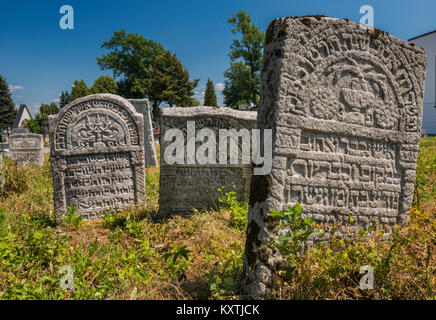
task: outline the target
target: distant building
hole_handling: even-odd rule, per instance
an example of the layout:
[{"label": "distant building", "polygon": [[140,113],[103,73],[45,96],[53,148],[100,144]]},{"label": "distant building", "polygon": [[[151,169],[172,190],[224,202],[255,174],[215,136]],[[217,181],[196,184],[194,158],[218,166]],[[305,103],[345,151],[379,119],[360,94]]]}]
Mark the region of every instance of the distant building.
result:
[{"label": "distant building", "polygon": [[423,132],[429,135],[436,135],[436,30],[410,39],[409,42],[423,48],[428,56],[428,60],[425,89],[423,112],[423,122],[422,126]]},{"label": "distant building", "polygon": [[28,123],[26,122],[32,118],[28,109],[26,105],[22,104],[20,106],[13,124],[12,129],[16,128],[23,127]]}]

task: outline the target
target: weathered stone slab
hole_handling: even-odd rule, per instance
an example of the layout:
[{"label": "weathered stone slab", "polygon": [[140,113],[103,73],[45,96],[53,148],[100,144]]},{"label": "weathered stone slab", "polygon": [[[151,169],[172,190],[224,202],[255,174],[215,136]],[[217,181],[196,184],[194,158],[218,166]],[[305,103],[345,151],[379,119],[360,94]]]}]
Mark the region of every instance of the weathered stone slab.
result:
[{"label": "weathered stone slab", "polygon": [[9,140],[10,158],[16,163],[18,167],[37,166],[42,166],[44,162],[43,149],[43,136],[38,134],[28,133],[14,133],[10,135]]},{"label": "weathered stone slab", "polygon": [[2,195],[4,190],[5,180],[4,172],[3,161],[3,156],[4,155],[0,154],[0,195]]},{"label": "weathered stone slab", "polygon": [[252,177],[250,206],[244,265],[246,280],[244,288],[247,295],[262,298],[266,293],[281,256],[267,243],[283,232],[275,228],[270,210],[281,210],[298,203],[302,205],[304,215],[313,217],[317,224],[338,224],[344,226],[334,235],[346,236],[340,232],[352,224],[363,227],[373,220],[389,231],[393,225],[407,223],[413,196],[416,165],[421,126],[426,58],[424,50],[406,43],[381,31],[343,20],[319,17],[283,18],[273,20],[267,30],[261,85],[261,99],[258,117],[258,129],[272,128],[273,132],[273,161],[271,175]]},{"label": "weathered stone slab", "polygon": [[18,128],[13,128],[11,131],[11,136],[12,134],[25,133],[30,133],[30,132],[27,128],[23,127],[16,127]]},{"label": "weathered stone slab", "polygon": [[[226,191],[235,191],[239,198],[248,197],[249,187],[252,172],[250,163],[245,164],[240,161],[241,152],[238,152],[238,162],[232,165],[230,159],[226,158],[226,163],[220,164],[219,159],[219,130],[242,129],[252,130],[256,125],[256,112],[238,111],[227,108],[198,107],[190,108],[161,108],[160,163],[160,192],[159,209],[161,217],[173,214],[189,214],[195,209],[201,210],[215,208],[219,203],[218,198],[222,195],[217,191],[222,185]],[[188,157],[188,149],[195,147],[194,154],[200,151],[200,147],[207,138],[201,139],[197,134],[203,129],[210,129],[216,137],[216,150],[215,164],[205,163],[199,163],[197,156]],[[169,136],[170,141],[166,141],[165,135],[172,129],[179,129],[183,134],[183,163],[167,163],[165,154],[167,149],[176,141]],[[242,138],[235,142],[239,151],[242,149]],[[229,138],[225,142],[229,144]],[[236,190],[232,188],[234,183]]]},{"label": "weathered stone slab", "polygon": [[143,114],[144,120],[144,137],[145,159],[145,166],[158,166],[156,151],[155,147],[155,143],[152,125],[152,120],[150,112],[150,108],[148,99],[127,99],[135,108],[137,112]]},{"label": "weathered stone slab", "polygon": [[67,212],[68,206],[74,205],[77,212],[86,219],[98,219],[105,215],[108,210],[119,211],[136,203],[145,205],[145,179],[143,118],[125,98],[111,94],[94,94],[74,101],[61,109],[58,115],[49,116],[50,140],[55,212],[61,216]]}]

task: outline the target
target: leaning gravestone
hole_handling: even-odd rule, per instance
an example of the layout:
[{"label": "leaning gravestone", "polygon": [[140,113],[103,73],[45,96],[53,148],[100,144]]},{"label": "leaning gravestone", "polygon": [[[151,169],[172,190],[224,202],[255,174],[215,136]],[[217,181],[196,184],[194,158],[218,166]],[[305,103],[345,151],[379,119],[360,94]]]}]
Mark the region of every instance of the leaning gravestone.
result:
[{"label": "leaning gravestone", "polygon": [[[223,186],[225,191],[235,191],[238,198],[242,199],[248,195],[251,176],[251,164],[242,162],[242,138],[232,140],[237,149],[234,154],[236,162],[230,159],[231,150],[230,139],[224,140],[229,152],[222,158],[226,161],[219,161],[219,139],[226,137],[218,130],[223,130],[227,132],[232,129],[242,133],[241,128],[247,132],[256,127],[256,113],[232,110],[228,108],[201,107],[177,108],[161,108],[160,159],[161,163],[160,176],[160,191],[159,208],[161,217],[173,214],[187,215],[195,209],[201,210],[215,208],[219,205],[218,198],[223,195],[217,190]],[[179,137],[182,145],[179,162],[169,160],[173,154],[173,147]],[[198,154],[210,155],[204,149],[208,142],[213,143],[209,160],[206,164],[199,161]],[[171,129],[176,129],[181,135],[175,139]],[[214,136],[210,141],[201,133],[208,133]],[[250,140],[244,141],[246,146],[250,146],[251,138],[246,136]],[[239,158],[236,159],[236,151]],[[232,188],[234,183],[236,189]],[[192,150],[192,156],[189,155]]]},{"label": "leaning gravestone", "polygon": [[277,251],[267,244],[282,232],[269,213],[271,209],[279,211],[300,202],[305,216],[312,216],[317,224],[338,224],[342,226],[335,235],[339,236],[351,224],[350,217],[362,227],[371,220],[378,222],[389,231],[393,225],[407,223],[413,196],[416,165],[421,127],[423,94],[427,59],[423,49],[408,44],[379,30],[343,20],[318,16],[310,17],[279,18],[272,21],[266,35],[261,86],[261,98],[258,119],[258,129],[273,129],[273,155],[272,172],[267,176],[254,176],[251,185],[249,217],[244,262],[245,277],[244,291],[251,297],[263,297],[268,293],[274,272],[282,260]]},{"label": "leaning gravestone", "polygon": [[[21,128],[20,132],[13,128],[11,136],[10,134],[9,143],[10,155],[11,159],[16,163],[18,167],[37,166],[42,166],[44,162],[43,149],[43,137],[42,135],[30,133],[25,128]],[[26,130],[28,133],[26,133],[22,130]]]},{"label": "leaning gravestone", "polygon": [[51,163],[52,167],[54,202],[55,212],[61,216],[67,212],[69,206],[74,205],[77,213],[86,219],[99,219],[110,209],[118,211],[136,203],[145,204],[145,176],[143,130],[143,116],[135,111],[134,107],[125,99],[119,96],[111,94],[94,94],[74,101],[61,109],[57,115],[49,116]]},{"label": "leaning gravestone", "polygon": [[127,99],[135,108],[137,112],[143,114],[144,120],[144,138],[145,160],[145,166],[156,166],[158,165],[153,132],[151,115],[150,114],[150,110],[149,103],[148,99]]}]

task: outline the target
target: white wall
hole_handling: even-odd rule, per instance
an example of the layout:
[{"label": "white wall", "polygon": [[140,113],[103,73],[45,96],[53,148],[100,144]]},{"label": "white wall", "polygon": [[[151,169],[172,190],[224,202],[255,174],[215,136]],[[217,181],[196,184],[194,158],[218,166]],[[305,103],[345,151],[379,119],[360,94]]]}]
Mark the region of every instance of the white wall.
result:
[{"label": "white wall", "polygon": [[428,59],[427,71],[425,89],[424,97],[423,118],[423,123],[422,127],[424,131],[428,134],[436,135],[436,65],[436,32],[426,36],[415,39],[410,41],[418,46],[423,48],[426,52]]}]

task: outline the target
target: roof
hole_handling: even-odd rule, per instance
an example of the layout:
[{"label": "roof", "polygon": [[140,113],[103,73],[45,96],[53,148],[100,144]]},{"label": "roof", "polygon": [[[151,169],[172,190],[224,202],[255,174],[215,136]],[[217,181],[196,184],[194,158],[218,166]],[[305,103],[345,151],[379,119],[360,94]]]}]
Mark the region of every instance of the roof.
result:
[{"label": "roof", "polygon": [[408,39],[408,41],[411,41],[416,39],[419,38],[435,33],[436,33],[436,30],[432,31],[431,31],[415,37]]},{"label": "roof", "polygon": [[20,121],[25,110],[27,110],[27,111],[30,116],[30,113],[26,105],[22,104],[21,104],[18,111],[13,124],[12,128],[16,128],[19,127],[20,123]]}]

